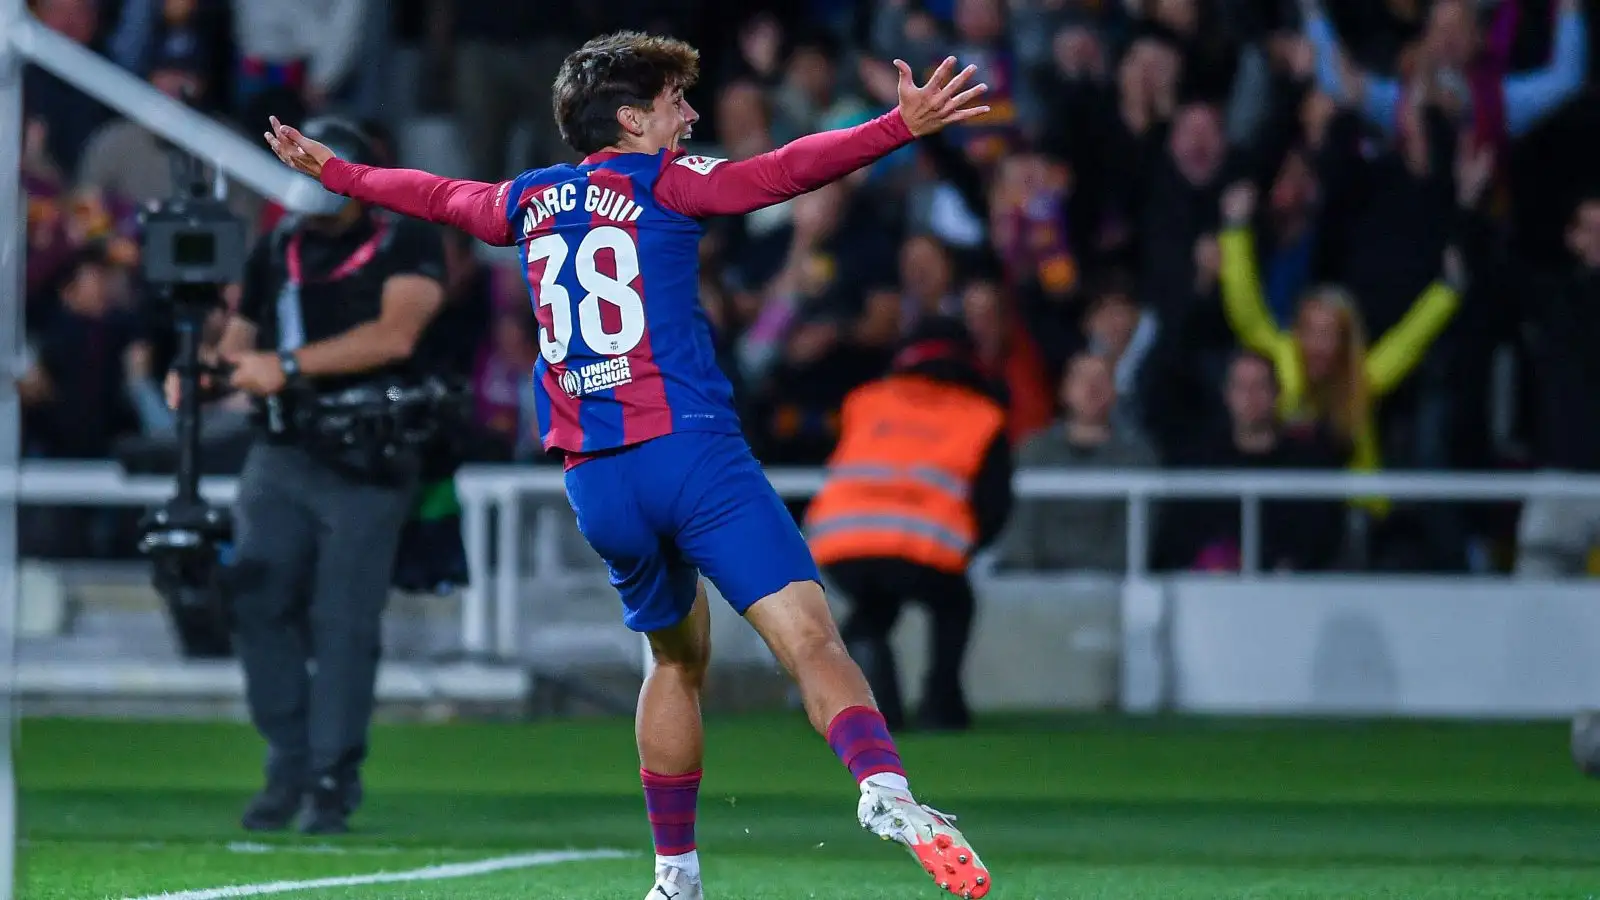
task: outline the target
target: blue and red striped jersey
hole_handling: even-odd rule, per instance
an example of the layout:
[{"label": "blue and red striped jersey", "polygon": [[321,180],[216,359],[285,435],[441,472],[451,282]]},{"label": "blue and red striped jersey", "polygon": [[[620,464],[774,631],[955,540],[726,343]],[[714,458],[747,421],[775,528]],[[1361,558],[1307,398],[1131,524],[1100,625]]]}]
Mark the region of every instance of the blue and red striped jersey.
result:
[{"label": "blue and red striped jersey", "polygon": [[538,421],[544,448],[583,454],[615,449],[678,431],[740,432],[731,384],[717,365],[710,324],[699,301],[698,245],[703,230],[696,220],[667,208],[654,195],[657,180],[675,157],[664,151],[657,154],[599,154],[577,165],[566,164],[525,172],[512,181],[504,206],[517,240],[538,327],[539,358],[534,372]]},{"label": "blue and red striped jersey", "polygon": [[527,171],[513,180],[492,184],[448,179],[415,170],[375,168],[333,159],[324,164],[320,179],[329,190],[403,214],[458,228],[494,246],[518,245],[539,329],[540,358],[535,373],[540,436],[545,449],[566,451],[569,464],[589,454],[631,445],[677,431],[740,431],[730,384],[717,365],[710,324],[699,303],[698,218],[748,213],[804,194],[879,159],[915,139],[897,109],[855,127],[809,135],[769,152],[735,162],[665,150],[652,154],[603,151],[578,164]]}]

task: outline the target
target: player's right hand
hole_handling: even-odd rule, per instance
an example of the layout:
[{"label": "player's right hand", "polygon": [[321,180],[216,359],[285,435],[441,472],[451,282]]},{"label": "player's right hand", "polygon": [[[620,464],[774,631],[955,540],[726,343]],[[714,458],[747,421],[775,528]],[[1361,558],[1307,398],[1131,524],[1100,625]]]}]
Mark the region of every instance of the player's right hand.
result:
[{"label": "player's right hand", "polygon": [[320,180],[323,166],[329,160],[335,158],[333,151],[321,143],[306,137],[294,127],[283,124],[274,116],[269,119],[271,130],[263,134],[269,146],[282,162],[301,173]]},{"label": "player's right hand", "polygon": [[948,126],[986,114],[991,110],[987,105],[970,105],[989,89],[983,82],[966,88],[976,72],[976,66],[971,65],[955,73],[956,60],[954,56],[945,58],[924,86],[916,86],[909,64],[897,58],[893,63],[899,72],[898,93],[900,113],[912,134],[919,137],[937,132]]}]

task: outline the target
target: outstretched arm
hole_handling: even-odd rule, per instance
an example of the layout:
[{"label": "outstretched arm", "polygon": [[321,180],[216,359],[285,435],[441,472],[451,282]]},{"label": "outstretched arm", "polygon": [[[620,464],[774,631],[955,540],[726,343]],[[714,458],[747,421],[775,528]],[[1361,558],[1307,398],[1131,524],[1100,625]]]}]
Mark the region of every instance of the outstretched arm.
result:
[{"label": "outstretched arm", "polygon": [[984,83],[965,88],[977,69],[972,65],[955,74],[955,57],[949,57],[937,68],[925,86],[915,86],[908,64],[895,60],[900,75],[898,108],[860,126],[805,136],[777,150],[738,162],[691,156],[672,157],[655,185],[655,196],[665,207],[691,217],[744,214],[805,194],[865,166],[918,138],[989,112],[988,106],[969,106],[988,89]]},{"label": "outstretched arm", "polygon": [[358,165],[339,160],[329,148],[272,118],[272,130],[264,136],[278,157],[297,171],[320,180],[325,187],[332,192],[404,215],[459,229],[490,245],[505,246],[514,243],[514,235],[506,210],[510,182],[495,184],[447,179],[421,171]]},{"label": "outstretched arm", "polygon": [[813,191],[885,156],[915,139],[896,109],[880,117],[854,127],[804,136],[778,149],[737,162],[680,155],[666,165],[654,188],[655,198],[667,208],[690,217],[745,214]]},{"label": "outstretched arm", "polygon": [[502,247],[515,242],[506,210],[509,181],[496,184],[446,179],[423,171],[355,165],[333,157],[322,169],[321,183],[330,191],[404,215],[457,228],[488,244]]}]

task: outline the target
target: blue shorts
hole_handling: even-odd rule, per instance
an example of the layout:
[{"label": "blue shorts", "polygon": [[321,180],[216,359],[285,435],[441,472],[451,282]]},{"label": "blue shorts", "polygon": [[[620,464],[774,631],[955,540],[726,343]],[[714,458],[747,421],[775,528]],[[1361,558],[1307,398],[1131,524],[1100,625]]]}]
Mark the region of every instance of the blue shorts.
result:
[{"label": "blue shorts", "polygon": [[740,435],[703,432],[679,432],[585,461],[565,472],[566,491],[582,534],[608,565],[611,582],[620,593],[626,625],[637,633],[670,628],[684,620],[692,608],[699,574],[703,572],[741,616],[757,601],[796,581],[820,581],[818,570],[800,530]]}]

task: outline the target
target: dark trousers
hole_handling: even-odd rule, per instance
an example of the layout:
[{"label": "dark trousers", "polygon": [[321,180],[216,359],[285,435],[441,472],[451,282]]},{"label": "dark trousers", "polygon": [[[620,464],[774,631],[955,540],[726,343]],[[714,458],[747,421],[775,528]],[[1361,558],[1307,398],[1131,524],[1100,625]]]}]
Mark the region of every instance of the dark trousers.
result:
[{"label": "dark trousers", "polygon": [[244,668],[251,719],[268,744],[268,778],[300,782],[332,777],[342,784],[354,784],[366,752],[368,727],[373,713],[382,613],[388,597],[399,538],[415,497],[415,475],[397,486],[355,482],[296,448],[258,443],[251,449],[240,477],[240,494],[235,508],[236,546],[233,580],[235,646]]},{"label": "dark trousers", "polygon": [[877,558],[843,561],[824,568],[827,576],[850,603],[851,610],[842,630],[847,648],[866,676],[885,719],[893,730],[905,726],[905,713],[899,687],[898,670],[889,638],[905,603],[916,600],[925,606],[931,617],[931,656],[917,719],[918,726],[935,730],[960,730],[971,724],[961,682],[963,661],[970,639],[975,611],[975,597],[966,573],[952,574],[899,559]]}]

